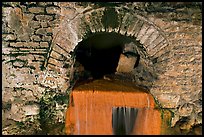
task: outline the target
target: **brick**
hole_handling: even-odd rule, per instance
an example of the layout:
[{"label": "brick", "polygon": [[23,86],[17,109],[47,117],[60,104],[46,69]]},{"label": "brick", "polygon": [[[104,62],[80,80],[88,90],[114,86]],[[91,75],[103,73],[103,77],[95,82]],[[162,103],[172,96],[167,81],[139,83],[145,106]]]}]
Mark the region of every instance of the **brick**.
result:
[{"label": "brick", "polygon": [[28,21],[32,20],[34,16],[35,15],[31,14],[24,13],[23,16],[23,20]]},{"label": "brick", "polygon": [[63,65],[63,62],[61,61],[56,60],[56,59],[51,58],[50,57],[48,62],[57,66],[60,67]]},{"label": "brick", "polygon": [[149,27],[149,25],[145,23],[144,23],[140,31],[137,36],[137,40],[140,40],[141,39],[144,34],[145,36],[146,31]]},{"label": "brick", "polygon": [[15,48],[21,47],[34,48],[39,47],[39,43],[37,42],[17,42],[15,43],[10,43],[11,48],[12,47],[17,47]]},{"label": "brick", "polygon": [[2,36],[3,40],[7,41],[16,40],[16,35],[12,34],[2,34]]},{"label": "brick", "polygon": [[50,36],[43,35],[42,40],[43,41],[47,41],[48,42],[52,41],[52,37]]},{"label": "brick", "polygon": [[137,35],[139,32],[144,22],[141,20],[139,20],[135,26],[134,29],[133,33],[134,32],[135,33],[134,36],[137,37]]},{"label": "brick", "polygon": [[58,73],[60,73],[60,68],[51,64],[48,64],[47,68],[49,69],[47,70],[52,70]]},{"label": "brick", "polygon": [[25,43],[24,46],[24,47],[33,48],[39,47],[39,43],[37,42],[27,42],[29,43]]},{"label": "brick", "polygon": [[48,48],[49,47],[48,42],[40,42],[40,47],[43,48]]},{"label": "brick", "polygon": [[32,13],[44,13],[44,7],[32,7],[30,8],[27,9]]},{"label": "brick", "polygon": [[150,26],[147,31],[140,40],[140,43],[142,44],[146,43],[145,42],[148,38],[155,30],[156,29],[152,26]]},{"label": "brick", "polygon": [[14,43],[10,43],[10,46],[13,47],[24,47],[24,42],[18,42]]},{"label": "brick", "polygon": [[61,59],[62,57],[63,56],[58,53],[54,51],[52,51],[50,55],[52,57],[57,59]]}]

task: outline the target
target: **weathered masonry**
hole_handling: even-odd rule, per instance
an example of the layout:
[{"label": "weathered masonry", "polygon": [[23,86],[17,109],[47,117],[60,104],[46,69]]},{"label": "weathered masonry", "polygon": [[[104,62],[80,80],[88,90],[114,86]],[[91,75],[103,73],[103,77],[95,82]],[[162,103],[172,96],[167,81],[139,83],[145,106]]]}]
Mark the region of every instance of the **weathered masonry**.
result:
[{"label": "weathered masonry", "polygon": [[[171,127],[177,127],[174,134],[201,134],[202,130],[202,32],[202,3],[198,2],[159,2],[155,3],[149,2],[110,2],[106,3],[78,2],[3,2],[2,5],[2,134],[65,134],[64,128],[65,124],[65,113],[67,109],[69,101],[69,94],[72,90],[73,86],[79,81],[99,77],[94,74],[102,70],[99,69],[91,70],[92,64],[85,64],[89,58],[89,53],[97,55],[98,62],[102,59],[108,59],[113,57],[105,57],[100,47],[107,46],[104,51],[113,54],[123,52],[118,48],[115,49],[114,44],[119,47],[127,42],[133,42],[139,59],[133,69],[122,77],[149,91],[162,109],[170,111],[172,115],[168,125]],[[118,59],[113,60],[116,65],[110,70],[103,70],[100,77],[108,73],[115,73]],[[102,60],[101,62],[108,66],[112,63]],[[90,43],[92,43],[95,50],[88,52],[91,48]],[[81,51],[85,56],[79,57]],[[107,35],[110,35],[109,40]]]}]

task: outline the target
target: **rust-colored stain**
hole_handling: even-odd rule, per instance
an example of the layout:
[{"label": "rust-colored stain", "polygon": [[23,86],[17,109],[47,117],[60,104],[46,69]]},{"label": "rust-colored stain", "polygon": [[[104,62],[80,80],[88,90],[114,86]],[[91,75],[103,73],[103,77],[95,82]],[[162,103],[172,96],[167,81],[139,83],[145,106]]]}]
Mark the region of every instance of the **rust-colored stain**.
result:
[{"label": "rust-colored stain", "polygon": [[70,100],[70,104],[66,113],[66,134],[113,134],[112,123],[112,107],[127,107],[138,108],[138,112],[134,128],[133,129],[132,134],[146,134],[157,135],[161,133],[161,115],[158,110],[154,109],[155,105],[153,97],[148,93],[137,87],[128,83],[124,84],[124,82],[117,81],[99,80],[95,80],[95,81],[81,85],[75,87],[70,95],[71,99]]}]

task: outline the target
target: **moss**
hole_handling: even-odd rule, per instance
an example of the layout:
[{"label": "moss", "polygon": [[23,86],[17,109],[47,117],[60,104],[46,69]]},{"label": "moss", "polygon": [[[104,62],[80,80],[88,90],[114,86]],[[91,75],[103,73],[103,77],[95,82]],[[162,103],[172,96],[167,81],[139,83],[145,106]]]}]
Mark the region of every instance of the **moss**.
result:
[{"label": "moss", "polygon": [[11,108],[11,102],[4,102],[6,103],[2,102],[2,109],[10,110]]},{"label": "moss", "polygon": [[67,95],[60,94],[55,96],[54,95],[53,100],[54,100],[61,105],[69,103],[68,102]]},{"label": "moss", "polygon": [[102,24],[103,24],[105,28],[109,28],[109,27],[114,29],[115,27],[116,29],[119,25],[118,19],[118,15],[114,8],[106,8],[104,12],[104,15],[102,17]]},{"label": "moss", "polygon": [[[60,112],[64,112],[64,111],[67,107],[68,98],[67,95],[63,94],[56,90],[51,90],[47,89],[45,92],[45,94],[43,96],[40,100],[40,111],[39,116],[40,114],[40,119],[41,127],[43,131],[41,132],[44,134],[64,134],[63,132],[64,126],[64,120],[61,116],[57,115],[62,113]],[[58,108],[56,108],[56,106],[61,106]],[[59,122],[60,121],[62,122]],[[56,126],[57,125],[59,126]]]}]

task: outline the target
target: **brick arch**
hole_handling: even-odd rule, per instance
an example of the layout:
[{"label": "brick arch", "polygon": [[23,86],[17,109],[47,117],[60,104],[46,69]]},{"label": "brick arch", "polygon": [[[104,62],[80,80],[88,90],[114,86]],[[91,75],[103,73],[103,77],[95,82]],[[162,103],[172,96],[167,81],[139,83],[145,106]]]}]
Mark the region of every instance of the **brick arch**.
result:
[{"label": "brick arch", "polygon": [[91,34],[98,32],[116,32],[122,35],[128,36],[133,38],[141,43],[146,51],[147,56],[153,59],[158,57],[165,52],[164,47],[168,46],[169,44],[168,40],[162,30],[153,23],[144,17],[138,14],[130,12],[125,12],[120,8],[114,8],[117,19],[118,25],[114,26],[110,26],[104,25],[103,20],[104,16],[110,16],[108,15],[104,15],[106,8],[102,7],[102,8],[95,9],[81,13],[69,20],[64,15],[64,19],[61,22],[58,29],[57,27],[54,31],[54,38],[50,47],[48,51],[47,57],[45,61],[45,67],[51,68],[59,71],[63,67],[67,60],[70,62],[70,52],[74,50],[78,43]]}]

